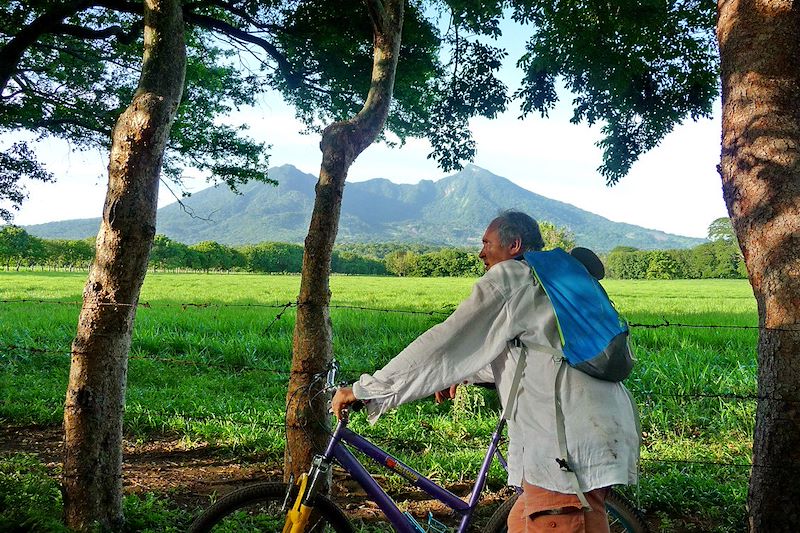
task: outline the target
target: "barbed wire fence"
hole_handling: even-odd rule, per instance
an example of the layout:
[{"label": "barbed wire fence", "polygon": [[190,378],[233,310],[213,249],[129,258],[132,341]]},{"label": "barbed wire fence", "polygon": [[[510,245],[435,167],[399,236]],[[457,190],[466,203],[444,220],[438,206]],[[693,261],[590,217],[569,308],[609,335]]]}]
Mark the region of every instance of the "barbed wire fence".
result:
[{"label": "barbed wire fence", "polygon": [[[203,414],[135,408],[126,411],[126,416],[156,418],[194,423],[211,422],[258,427],[268,431],[282,432],[285,428],[283,420],[260,421],[246,416],[247,412],[219,412]],[[228,372],[261,372],[269,375],[259,378],[266,383],[288,383],[290,369],[242,364],[231,364],[149,355],[137,355],[133,348],[129,360],[198,368],[202,367]],[[143,309],[218,309],[225,308],[277,310],[263,331],[265,335],[292,310],[301,305],[296,302],[274,303],[230,303],[210,302],[152,303],[144,301],[136,305]],[[764,399],[777,399],[766,396],[733,392],[696,391],[685,393],[669,393],[639,389],[631,385],[630,389],[642,407],[664,398],[689,402],[701,399],[713,399],[722,401],[755,402]],[[69,361],[74,352],[69,348],[60,349],[44,348],[8,342],[0,338],[0,365],[9,363],[20,356],[35,357],[49,356]],[[657,323],[628,323],[632,329],[682,328],[756,331],[765,330],[798,332],[792,328],[768,328],[756,325],[676,323],[663,319]],[[746,470],[762,467],[752,463],[749,456],[737,461],[716,461],[646,457],[641,459],[642,464],[660,464],[742,469]],[[346,304],[330,304],[329,309],[349,311],[414,315],[447,318],[454,308],[436,310],[394,309]],[[432,445],[431,439],[408,439],[371,435],[374,440],[413,450],[435,447],[442,450],[462,450],[464,440],[457,446],[445,439]],[[0,305],[46,305],[83,307],[84,301],[30,299],[0,299]],[[373,372],[376,368],[343,367],[342,372],[350,377]],[[489,435],[472,437],[475,449],[483,451]],[[123,303],[102,302],[98,306],[131,306]],[[791,400],[776,398],[791,404]]]}]

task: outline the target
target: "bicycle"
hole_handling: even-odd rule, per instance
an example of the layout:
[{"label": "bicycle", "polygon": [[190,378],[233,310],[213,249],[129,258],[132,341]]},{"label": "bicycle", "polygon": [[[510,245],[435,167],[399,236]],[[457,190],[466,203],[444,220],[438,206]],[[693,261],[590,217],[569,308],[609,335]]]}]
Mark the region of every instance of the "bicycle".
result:
[{"label": "bicycle", "polygon": [[[466,533],[471,524],[487,479],[490,466],[495,456],[503,467],[508,467],[499,448],[506,420],[500,417],[467,502],[427,478],[366,439],[348,428],[349,417],[346,411],[334,429],[324,453],[315,457],[309,472],[302,475],[298,483],[261,483],[235,490],[219,500],[201,514],[191,525],[190,533],[259,531],[293,533],[333,531],[337,533],[351,533],[355,531],[344,512],[328,498],[319,492],[322,480],[326,479],[334,461],[341,465],[367,494],[367,498],[375,502],[395,531],[402,533],[446,533],[451,531]],[[354,455],[350,448],[357,450],[388,470],[392,471],[444,504],[461,517],[456,529],[449,528],[429,515],[427,524],[421,524],[412,515],[403,512]],[[612,533],[648,533],[649,529],[638,510],[618,492],[610,491],[606,504]],[[483,530],[489,533],[503,533],[507,531],[506,519],[519,493],[498,507]],[[327,374],[328,390],[334,388],[336,363]]]}]

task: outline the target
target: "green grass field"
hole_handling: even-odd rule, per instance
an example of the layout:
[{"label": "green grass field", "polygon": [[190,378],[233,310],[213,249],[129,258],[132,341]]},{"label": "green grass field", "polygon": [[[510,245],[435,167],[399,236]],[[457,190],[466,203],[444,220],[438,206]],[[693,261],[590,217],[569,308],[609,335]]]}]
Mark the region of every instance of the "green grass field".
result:
[{"label": "green grass field", "polygon": [[[726,395],[753,396],[756,389],[756,329],[685,327],[694,326],[756,326],[756,305],[746,280],[662,281],[613,281],[603,282],[613,301],[632,324],[661,324],[661,328],[633,327],[631,332],[639,363],[627,383],[640,407],[644,437],[640,485],[626,490],[656,520],[661,531],[742,531],[755,402]],[[297,297],[299,276],[152,274],[146,280],[137,317],[130,361],[125,426],[128,435],[145,441],[152,434],[178,434],[188,445],[207,440],[230,450],[278,462],[282,457],[282,421],[295,311],[281,307]],[[0,423],[60,425],[68,373],[70,342],[74,336],[85,273],[0,272]],[[469,292],[474,280],[461,278],[391,278],[334,276],[331,280],[335,352],[347,380],[386,362],[410,341],[446,316]],[[446,481],[469,479],[477,472],[483,450],[496,419],[496,401],[488,391],[465,391],[454,406],[422,401],[397,409],[372,428],[358,420],[357,427],[422,471]],[[492,471],[492,485],[503,485],[501,471]]]}]

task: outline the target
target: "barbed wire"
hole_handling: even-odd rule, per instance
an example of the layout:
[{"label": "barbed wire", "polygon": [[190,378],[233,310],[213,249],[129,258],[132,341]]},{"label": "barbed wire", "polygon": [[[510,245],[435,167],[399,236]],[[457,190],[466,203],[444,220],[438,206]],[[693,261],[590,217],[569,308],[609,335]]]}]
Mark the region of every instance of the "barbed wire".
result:
[{"label": "barbed wire", "polygon": [[[236,303],[202,302],[156,303],[145,301],[136,303],[137,306],[148,309],[169,308],[180,308],[184,310],[191,308],[201,309],[212,308],[230,308],[281,309],[272,322],[278,320],[288,309],[311,305],[311,303],[299,303],[295,301],[271,304],[263,303]],[[659,323],[647,323],[629,322],[628,326],[632,328],[652,329],[669,327],[684,328],[760,330],[794,332],[800,332],[800,324],[796,327],[772,327],[756,325],[721,324],[696,324],[677,322],[672,322],[665,318]],[[330,303],[326,306],[331,309],[350,310],[432,316],[449,316],[455,307],[454,305],[445,310],[396,309],[346,304]],[[81,301],[70,301],[35,299],[1,299],[0,304],[25,304],[29,303],[40,304],[95,307],[131,307],[135,304],[115,302],[107,302],[85,303]]]},{"label": "barbed wire", "polygon": [[[185,359],[151,356],[131,355],[127,358],[132,361],[158,362],[183,366],[200,367],[204,367],[228,371],[236,373],[247,371],[263,372],[283,376],[288,376],[291,374],[290,370],[275,369],[274,367],[264,367],[218,363]],[[22,352],[34,355],[48,355],[66,359],[71,357],[75,352],[67,350],[52,350],[22,347],[14,345],[4,345],[0,344],[0,353],[11,354],[18,352]],[[279,377],[266,380],[272,382],[286,382],[285,378]]]},{"label": "barbed wire", "polygon": [[[177,412],[128,409],[125,417],[170,418],[177,418],[189,422],[209,422],[259,427],[269,431],[285,430],[285,421],[267,422],[240,417],[248,411],[216,413],[201,415]],[[153,362],[194,367],[204,367],[231,372],[257,371],[272,374],[266,381],[277,383],[286,383],[290,370],[238,364],[231,364],[147,355],[130,355],[128,360]],[[166,308],[194,309],[227,308],[280,309],[265,329],[264,334],[290,310],[301,306],[296,302],[288,302],[281,304],[198,302],[176,303],[161,303],[139,302],[137,306],[145,309]],[[632,392],[639,398],[671,398],[688,401],[699,399],[712,399],[742,401],[772,400],[796,404],[795,400],[777,398],[769,395],[745,394],[730,392],[704,392],[668,393],[632,388]],[[452,445],[450,436],[437,441],[400,438],[362,433],[376,442],[412,450],[423,450],[432,449],[449,451],[464,450],[463,446]],[[795,333],[800,332],[800,328],[778,328],[755,325],[721,325],[678,323],[664,319],[658,323],[628,323],[633,329],[682,328],[750,330],[778,331]],[[641,458],[641,463],[748,469],[771,468],[776,466],[736,462],[659,458]],[[347,310],[432,316],[448,316],[452,311],[388,309],[355,305],[329,304],[328,308]],[[73,355],[73,350],[55,350],[0,343],[0,354],[13,355],[20,352],[32,355],[49,355],[67,358]],[[74,306],[84,306],[83,301],[57,301],[37,299],[2,299],[0,304],[44,304]],[[474,436],[469,439],[475,441],[474,450],[485,449],[487,436]],[[374,368],[340,370],[345,374],[360,374],[373,372]],[[110,302],[97,302],[94,306],[134,306],[130,304]],[[782,465],[781,467],[796,468],[800,465]]]},{"label": "barbed wire", "polygon": [[[193,302],[175,303],[159,303],[155,304],[146,301],[135,304],[139,307],[148,309],[167,308],[181,308],[185,310],[189,308],[256,308],[281,309],[281,314],[290,308],[313,305],[315,304],[309,303],[288,302],[284,304],[246,303]],[[95,302],[85,303],[81,301],[67,301],[32,299],[8,299],[0,300],[0,304],[25,304],[29,303],[74,306],[97,307],[134,307],[132,303],[106,302]],[[401,309],[393,309],[333,303],[326,306],[331,309],[358,310],[376,312],[436,316],[449,316],[452,311]]]},{"label": "barbed wire", "polygon": [[676,323],[671,322],[662,318],[663,322],[657,323],[627,323],[630,328],[652,329],[665,328],[669,327],[682,328],[713,329],[730,329],[753,330],[783,331],[790,332],[800,332],[800,329],[780,328],[752,325],[736,325],[732,324],[724,325],[698,324]]},{"label": "barbed wire", "polygon": [[[460,451],[485,452],[491,437],[489,433],[485,435],[459,436],[457,440],[461,444],[473,442],[467,446],[454,444],[453,435],[437,435],[437,439],[412,439],[361,431],[360,435],[375,443],[394,448],[402,448],[403,452],[417,452],[427,450],[438,452],[443,451]],[[205,416],[191,415],[179,412],[137,411],[127,410],[126,415],[145,416],[151,418],[155,416],[162,417],[167,419],[178,418],[188,422],[210,422],[239,424],[243,426],[256,427],[273,431],[277,430],[285,431],[285,420],[270,422],[265,422],[249,419],[238,419],[233,416],[242,412],[231,412],[219,414],[210,414]],[[643,463],[649,463],[675,465],[708,466],[728,467],[749,469],[760,466],[752,463],[685,459],[655,458],[647,457],[639,460]]]},{"label": "barbed wire", "polygon": [[[129,355],[129,361],[155,362],[180,366],[203,367],[237,373],[242,372],[261,372],[272,374],[266,381],[272,383],[279,383],[286,382],[286,377],[291,375],[291,370],[287,368],[264,367],[241,364],[223,363],[147,355]],[[679,393],[654,391],[629,387],[632,393],[642,398],[670,398],[687,400],[704,399],[716,399],[746,401],[769,400],[776,400],[791,403],[800,401],[796,400],[783,399],[767,395],[745,394],[734,392],[713,392],[703,391]],[[30,355],[48,355],[66,359],[70,358],[75,352],[66,349],[62,350],[56,350],[28,347],[9,344],[0,344],[0,354],[13,355],[21,352]],[[345,376],[359,376],[363,374],[371,374],[375,371],[375,367],[356,368],[341,368],[340,372]]]},{"label": "barbed wire", "polygon": [[[389,450],[399,450],[400,455],[411,453],[430,452],[459,452],[484,453],[491,437],[490,433],[465,435],[461,434],[454,440],[452,432],[439,432],[427,427],[425,439],[404,438],[368,431],[360,431],[361,435],[374,443],[385,446]],[[241,416],[258,411],[256,406],[240,411],[228,411],[219,413],[193,414],[177,411],[163,411],[143,409],[138,406],[127,406],[124,415],[128,423],[136,424],[136,419],[147,418],[154,427],[175,427],[171,420],[178,419],[184,424],[199,423],[230,424],[252,428],[259,428],[272,432],[285,433],[285,419],[266,421]],[[677,459],[653,457],[642,457],[639,462],[646,464],[684,465],[706,467],[722,467],[746,469],[757,468],[775,468],[775,465],[757,465],[747,462],[717,461],[692,459]],[[782,464],[781,467],[795,468],[800,465]]]},{"label": "barbed wire", "polygon": [[[265,332],[286,313],[287,309],[311,305],[311,303],[288,302],[283,304],[251,303],[192,302],[172,303],[152,303],[146,301],[138,302],[136,306],[147,309],[168,308],[180,308],[184,310],[191,308],[201,309],[212,308],[233,308],[276,309],[281,310],[267,327]],[[664,318],[659,323],[647,323],[629,322],[628,326],[632,328],[650,329],[667,328],[724,329],[767,331],[800,333],[800,324],[795,326],[774,327],[758,325],[718,324],[695,324],[679,322],[671,322]],[[331,303],[326,306],[330,309],[349,310],[431,316],[450,316],[455,306],[446,311],[436,310],[392,309],[376,307]],[[116,302],[101,302],[85,303],[81,301],[69,301],[34,299],[0,299],[0,304],[25,304],[29,303],[89,307],[133,307],[135,304]]]},{"label": "barbed wire", "polygon": [[[652,463],[674,465],[681,464],[697,466],[714,466],[751,469],[752,468],[765,468],[770,466],[759,465],[755,465],[752,463],[744,463],[720,461],[699,460],[679,459],[653,458],[640,458],[640,463]],[[798,463],[795,467],[800,467]]]},{"label": "barbed wire", "polygon": [[160,411],[140,410],[133,408],[126,408],[124,417],[144,417],[151,418],[158,417],[168,419],[178,418],[188,422],[206,422],[229,423],[260,427],[265,429],[274,430],[278,429],[282,431],[285,429],[285,422],[282,420],[274,422],[266,422],[255,420],[238,418],[234,415],[240,415],[246,411],[235,412],[211,413],[207,415],[195,415],[174,411]]}]

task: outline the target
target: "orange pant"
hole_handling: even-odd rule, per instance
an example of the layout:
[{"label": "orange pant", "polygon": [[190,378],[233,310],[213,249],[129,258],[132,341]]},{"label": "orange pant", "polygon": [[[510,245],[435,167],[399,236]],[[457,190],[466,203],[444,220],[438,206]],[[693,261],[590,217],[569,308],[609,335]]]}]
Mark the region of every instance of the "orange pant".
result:
[{"label": "orange pant", "polygon": [[554,492],[524,483],[524,490],[511,510],[508,519],[508,533],[534,533],[547,532],[570,533],[610,533],[605,507],[605,500],[609,488],[597,489],[584,493],[593,511],[583,511],[576,495]]}]

